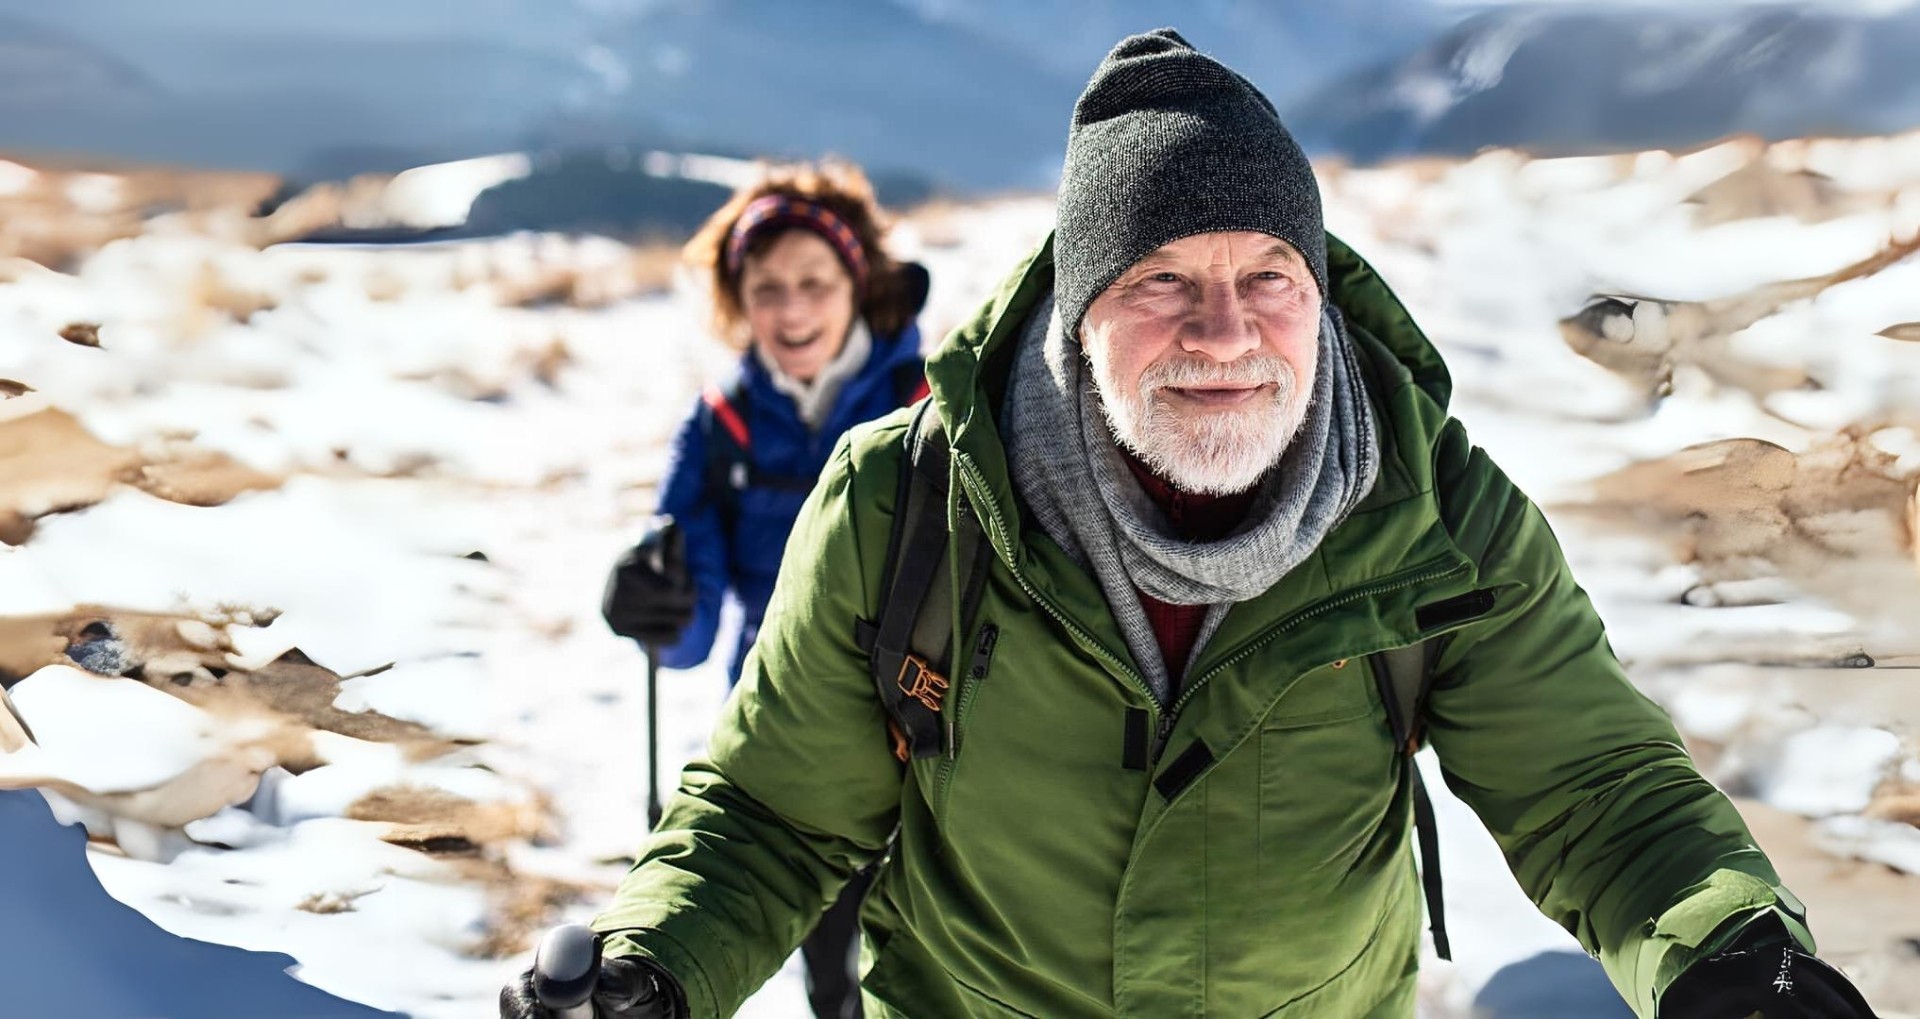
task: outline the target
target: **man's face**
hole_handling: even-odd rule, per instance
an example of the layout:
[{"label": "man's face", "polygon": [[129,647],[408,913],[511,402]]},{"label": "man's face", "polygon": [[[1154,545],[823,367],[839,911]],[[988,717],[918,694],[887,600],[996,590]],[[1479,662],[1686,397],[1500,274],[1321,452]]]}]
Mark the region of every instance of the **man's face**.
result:
[{"label": "man's face", "polygon": [[1090,304],[1082,322],[1081,340],[1108,423],[1120,443],[1156,473],[1188,492],[1220,495],[1248,490],[1278,461],[1304,418],[1317,366],[1321,295],[1304,258],[1288,243],[1258,232],[1215,232],[1170,242],[1131,266]]}]

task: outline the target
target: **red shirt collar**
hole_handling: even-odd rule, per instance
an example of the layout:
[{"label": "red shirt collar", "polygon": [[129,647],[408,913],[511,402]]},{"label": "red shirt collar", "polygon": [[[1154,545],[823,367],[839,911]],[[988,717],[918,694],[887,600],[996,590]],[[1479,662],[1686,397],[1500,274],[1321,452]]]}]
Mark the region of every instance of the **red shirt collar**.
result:
[{"label": "red shirt collar", "polygon": [[1128,451],[1121,447],[1122,456],[1130,470],[1146,492],[1168,517],[1179,536],[1190,541],[1209,542],[1222,539],[1243,521],[1254,500],[1259,486],[1231,495],[1208,495],[1187,492],[1155,474]]}]

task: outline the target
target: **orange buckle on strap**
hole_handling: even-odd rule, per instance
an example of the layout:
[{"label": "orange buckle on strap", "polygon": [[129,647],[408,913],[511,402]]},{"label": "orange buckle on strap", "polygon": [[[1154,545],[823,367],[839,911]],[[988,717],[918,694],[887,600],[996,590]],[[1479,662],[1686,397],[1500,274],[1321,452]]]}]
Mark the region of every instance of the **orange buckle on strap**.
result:
[{"label": "orange buckle on strap", "polygon": [[909,654],[904,657],[896,682],[900,689],[908,696],[918,701],[931,711],[937,713],[941,710],[945,692],[948,687],[947,679],[931,669],[925,660],[915,654]]}]

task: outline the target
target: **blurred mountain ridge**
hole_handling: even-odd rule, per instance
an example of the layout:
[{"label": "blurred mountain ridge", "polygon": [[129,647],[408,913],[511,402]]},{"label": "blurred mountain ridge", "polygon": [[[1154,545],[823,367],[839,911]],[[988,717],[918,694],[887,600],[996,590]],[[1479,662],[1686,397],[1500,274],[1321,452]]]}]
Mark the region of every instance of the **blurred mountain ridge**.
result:
[{"label": "blurred mountain ridge", "polygon": [[1169,23],[1266,89],[1311,152],[1361,162],[1504,145],[1557,154],[1692,145],[1744,131],[1768,137],[1895,132],[1920,123],[1920,80],[1906,72],[1907,54],[1920,51],[1920,7],[1881,12],[1779,5],[1510,5],[1482,9],[1423,0],[1359,0],[1332,6],[1219,0],[1173,5],[1142,0],[1031,3],[1026,0],[579,0],[545,3],[534,0],[347,0],[322,7],[197,0],[158,5],[112,0],[57,6],[0,0],[0,151],[51,152],[276,172],[303,184],[505,152],[566,153],[657,150],[782,158],[840,154],[933,191],[961,194],[1051,188],[1059,167],[1071,104],[1098,59],[1119,36]]}]

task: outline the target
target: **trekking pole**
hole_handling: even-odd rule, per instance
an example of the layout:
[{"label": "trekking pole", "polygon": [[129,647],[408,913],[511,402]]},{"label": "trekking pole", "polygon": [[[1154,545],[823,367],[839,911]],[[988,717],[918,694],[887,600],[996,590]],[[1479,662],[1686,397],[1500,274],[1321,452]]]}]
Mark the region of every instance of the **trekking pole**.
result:
[{"label": "trekking pole", "polygon": [[657,828],[662,816],[662,805],[659,792],[659,749],[657,696],[658,648],[651,645],[643,645],[647,660],[648,751],[647,804],[648,827],[650,831]]},{"label": "trekking pole", "polygon": [[566,924],[549,929],[536,950],[533,968],[533,990],[540,1004],[553,1012],[557,1019],[594,1019],[594,1008],[590,999],[596,986],[601,958],[601,941],[589,927],[579,924]]}]

